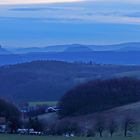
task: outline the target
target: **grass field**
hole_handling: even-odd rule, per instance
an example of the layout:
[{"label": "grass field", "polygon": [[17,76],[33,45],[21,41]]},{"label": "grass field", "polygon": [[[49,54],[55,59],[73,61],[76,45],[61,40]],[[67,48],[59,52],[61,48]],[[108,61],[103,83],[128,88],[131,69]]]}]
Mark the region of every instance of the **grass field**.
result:
[{"label": "grass field", "polygon": [[56,106],[58,102],[56,101],[48,101],[44,102],[29,102],[29,106],[34,107],[34,106],[45,105],[52,106]]},{"label": "grass field", "polygon": [[139,78],[140,76],[140,71],[133,71],[129,72],[124,72],[116,74],[116,77],[126,77]]},{"label": "grass field", "polygon": [[135,138],[137,137],[131,137],[127,138],[121,137],[107,138],[86,138],[82,137],[84,138],[77,137],[73,138],[59,137],[53,137],[41,136],[43,137],[39,136],[26,136],[12,135],[0,135],[0,140],[70,140],[68,139],[73,140],[140,140],[140,137]]}]

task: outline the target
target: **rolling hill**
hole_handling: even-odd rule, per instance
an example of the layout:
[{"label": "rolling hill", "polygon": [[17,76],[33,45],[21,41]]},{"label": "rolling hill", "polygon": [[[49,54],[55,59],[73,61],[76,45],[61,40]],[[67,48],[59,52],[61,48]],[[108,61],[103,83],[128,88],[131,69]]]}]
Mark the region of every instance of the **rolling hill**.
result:
[{"label": "rolling hill", "polygon": [[35,61],[33,62],[20,64],[3,66],[4,67],[0,67],[0,97],[1,97],[12,100],[17,102],[20,101],[51,101],[49,100],[55,101],[61,98],[68,90],[81,83],[96,79],[101,79],[110,78],[125,72],[131,72],[140,71],[140,66],[131,66],[103,65],[93,64],[75,63],[71,63],[56,61]]},{"label": "rolling hill", "polygon": [[61,108],[59,114],[62,118],[64,117],[73,116],[77,116],[84,115],[92,113],[101,112],[110,109],[120,106],[136,102],[140,101],[140,80],[132,78],[128,78],[124,77],[126,78],[107,79],[103,80],[96,80],[81,84],[75,87],[70,90],[63,96],[58,104],[59,108]]},{"label": "rolling hill", "polygon": [[[133,103],[117,107],[116,107],[112,109],[101,112],[89,114],[88,115],[84,115],[72,117],[68,117],[68,119],[75,121],[82,125],[85,125],[85,120],[89,120],[87,122],[89,125],[93,124],[93,120],[96,120],[97,117],[101,115],[102,116],[108,120],[106,121],[108,121],[112,119],[116,120],[117,122],[121,123],[122,121],[126,116],[131,117],[135,120],[140,123],[140,116],[139,118],[140,112],[140,102],[136,102],[134,103]],[[58,117],[56,113],[51,113],[53,114],[48,114],[40,115],[39,118],[48,122],[53,123],[55,121],[57,121]]]},{"label": "rolling hill", "polygon": [[14,54],[0,55],[0,65],[15,64],[26,62],[34,61],[39,60],[53,60],[71,62],[89,62],[91,61],[98,64],[108,64],[133,65],[140,65],[140,51],[126,51],[122,52],[118,51],[89,51],[85,52],[81,51],[81,52],[44,52],[36,53],[18,54]]},{"label": "rolling hill", "polygon": [[[104,119],[106,124],[110,122],[111,119],[112,121],[112,119],[116,121],[120,127],[121,127],[122,124],[124,120],[128,117],[128,118],[132,118],[133,120],[137,122],[137,124],[140,124],[140,116],[139,118],[140,112],[140,102],[135,102],[137,103],[134,103],[118,107],[116,107],[112,109],[101,112],[85,115],[78,116],[74,117],[69,117],[64,119],[68,119],[72,121],[78,122],[81,126],[85,126],[85,121],[88,126],[89,127],[93,127],[93,123],[94,124],[96,119],[100,116],[102,116]],[[52,120],[48,117],[46,117],[44,116],[46,115],[40,117],[40,118],[47,121],[50,120]],[[56,118],[56,114],[53,114],[52,118]],[[122,129],[120,129],[120,133],[119,131],[118,134],[119,136],[121,132],[122,134]],[[48,116],[47,113],[46,116]]]}]

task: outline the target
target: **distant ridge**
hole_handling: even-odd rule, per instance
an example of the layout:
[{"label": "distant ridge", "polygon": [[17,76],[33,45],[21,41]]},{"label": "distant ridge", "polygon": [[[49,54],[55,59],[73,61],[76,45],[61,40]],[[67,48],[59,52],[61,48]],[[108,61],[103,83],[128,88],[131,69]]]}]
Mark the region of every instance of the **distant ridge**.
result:
[{"label": "distant ridge", "polygon": [[88,51],[88,52],[91,51],[139,51],[140,49],[140,42],[127,42],[129,43],[124,43],[108,45],[90,45],[74,44],[57,45],[56,45],[44,47],[37,47],[21,48],[16,48],[8,49],[12,52],[18,54],[27,53],[38,52],[36,53],[41,52],[63,52],[67,51],[69,52]]},{"label": "distant ridge", "polygon": [[10,51],[6,50],[7,49],[2,48],[1,44],[0,46],[0,55],[10,54]]},{"label": "distant ridge", "polygon": [[72,46],[65,49],[64,52],[92,52],[93,50],[87,46],[79,45],[75,45],[77,44],[73,45]]},{"label": "distant ridge", "polygon": [[[53,60],[71,62],[82,62],[89,62],[91,61],[95,63],[101,64],[105,64],[134,65],[140,65],[140,48],[140,44],[139,42],[133,43],[127,43],[112,45],[84,45],[76,44],[66,45],[62,45],[50,46],[41,48],[37,47],[25,48],[17,48],[15,49],[11,48],[8,52],[2,48],[0,49],[2,50],[0,56],[0,65],[15,64],[26,62],[28,62],[38,60]],[[13,52],[10,55],[9,52]]]}]

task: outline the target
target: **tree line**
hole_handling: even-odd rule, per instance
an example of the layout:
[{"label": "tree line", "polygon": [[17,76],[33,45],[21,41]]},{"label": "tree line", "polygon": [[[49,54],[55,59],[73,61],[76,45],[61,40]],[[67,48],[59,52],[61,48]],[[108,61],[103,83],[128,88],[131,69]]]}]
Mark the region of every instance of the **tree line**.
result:
[{"label": "tree line", "polygon": [[93,122],[91,121],[88,123],[86,123],[87,119],[84,124],[81,124],[78,122],[77,121],[66,118],[55,122],[46,124],[44,128],[44,133],[45,131],[47,135],[58,136],[66,135],[69,136],[73,135],[74,136],[94,137],[96,136],[103,137],[106,135],[111,137],[119,135],[126,137],[135,135],[135,133],[138,127],[139,127],[137,121],[131,116],[124,116],[122,120],[120,121],[116,120],[113,118],[107,121],[104,117],[103,115],[98,115],[94,120],[93,118]]},{"label": "tree line", "polygon": [[20,120],[20,112],[15,105],[6,101],[2,99],[0,99],[0,117],[6,118],[5,119],[8,129],[9,132],[12,133],[16,132],[16,131],[20,125],[21,121]]}]

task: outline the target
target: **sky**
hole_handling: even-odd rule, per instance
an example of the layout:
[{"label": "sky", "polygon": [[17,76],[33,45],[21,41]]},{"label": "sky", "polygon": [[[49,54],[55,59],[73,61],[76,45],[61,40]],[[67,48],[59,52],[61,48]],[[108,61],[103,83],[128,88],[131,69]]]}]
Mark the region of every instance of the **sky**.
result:
[{"label": "sky", "polygon": [[125,42],[140,42],[140,0],[77,0],[28,0],[28,3],[24,0],[0,0],[0,44],[5,47],[42,47],[51,45],[62,44],[113,44]]}]

